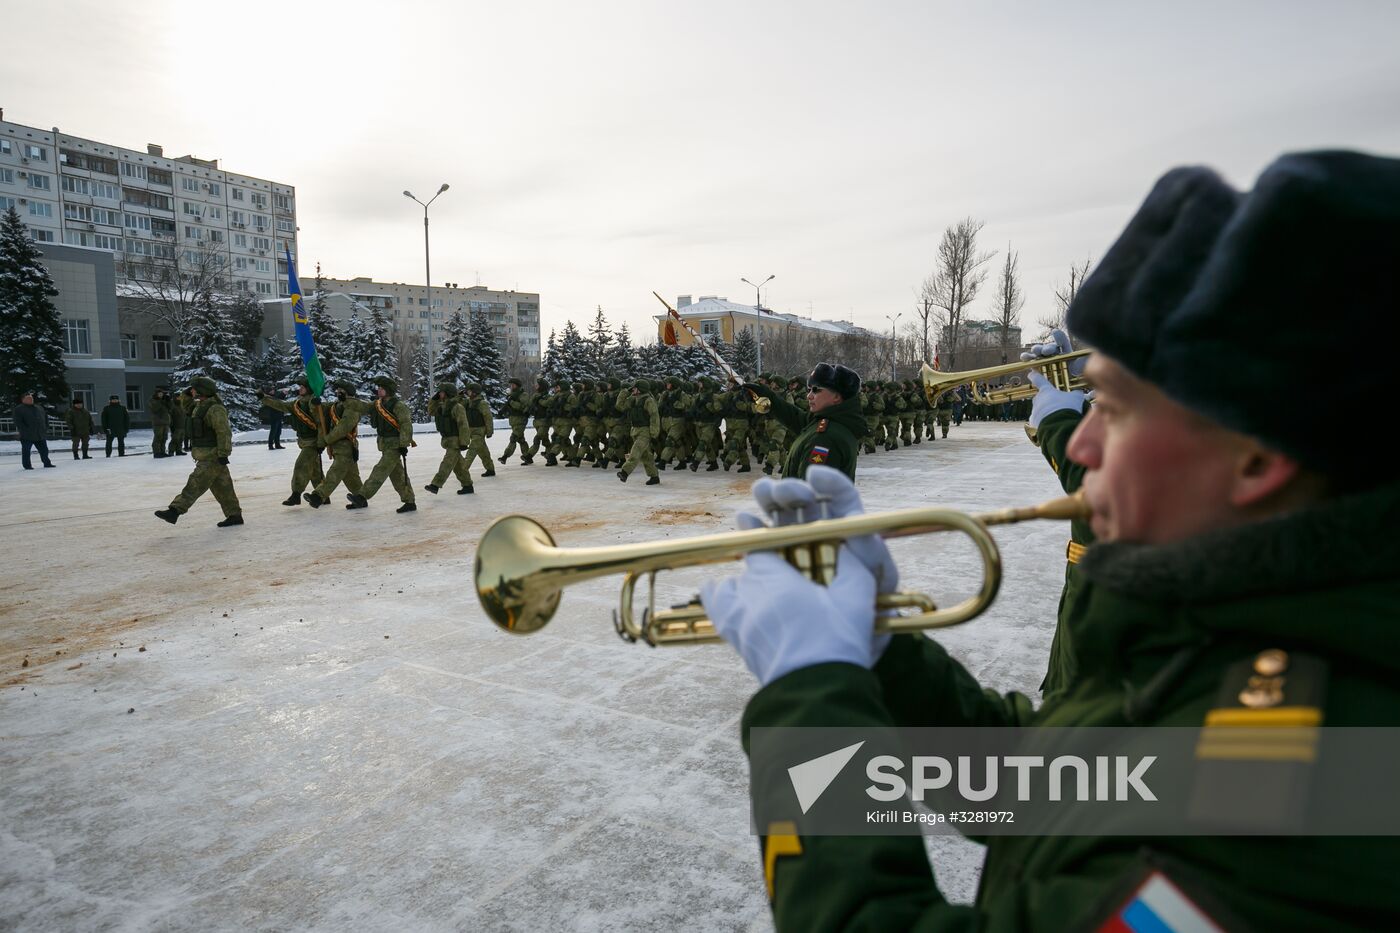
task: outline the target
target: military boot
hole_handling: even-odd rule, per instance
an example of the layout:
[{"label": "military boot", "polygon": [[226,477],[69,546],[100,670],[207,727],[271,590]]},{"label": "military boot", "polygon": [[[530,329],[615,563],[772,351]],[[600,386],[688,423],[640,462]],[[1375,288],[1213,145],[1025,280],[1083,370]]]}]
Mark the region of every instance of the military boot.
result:
[{"label": "military boot", "polygon": [[303,499],[314,508],[318,508],[325,504],[326,500],[321,498],[315,491],[303,494]]},{"label": "military boot", "polygon": [[717,461],[712,460],[709,463],[706,471],[709,472],[717,471],[719,469],[719,465]]},{"label": "military boot", "polygon": [[295,506],[301,504],[301,499],[300,495],[294,493],[285,500],[283,500],[281,504],[285,506]]},{"label": "military boot", "polygon": [[465,486],[456,491],[458,495],[468,495],[474,493],[474,486]]},{"label": "military boot", "polygon": [[413,502],[405,502],[396,511],[398,514],[407,513],[416,511],[416,504]]},{"label": "military boot", "polygon": [[244,525],[244,521],[240,513],[223,519],[224,520],[217,523],[217,527],[231,527]]},{"label": "military boot", "polygon": [[661,481],[659,476],[653,476],[648,479],[645,485],[651,486],[652,485],[659,485]]},{"label": "military boot", "polygon": [[154,515],[171,524],[176,524],[180,514],[175,508],[167,508],[160,510],[155,510]]},{"label": "military boot", "polygon": [[351,501],[346,506],[346,510],[360,509],[367,508],[368,504],[368,500],[362,495],[351,493],[346,496]]},{"label": "military boot", "polygon": [[423,488],[427,491],[433,494],[438,494],[440,487],[434,484],[426,484]]},{"label": "military boot", "polygon": [[628,474],[623,470],[618,470],[616,474],[620,481],[625,483],[628,478]]}]

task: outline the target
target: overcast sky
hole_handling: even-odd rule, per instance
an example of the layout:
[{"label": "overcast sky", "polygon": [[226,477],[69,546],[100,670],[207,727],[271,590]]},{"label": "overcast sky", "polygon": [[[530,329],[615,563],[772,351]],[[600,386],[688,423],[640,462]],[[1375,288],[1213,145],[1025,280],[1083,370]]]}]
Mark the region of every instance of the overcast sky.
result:
[{"label": "overcast sky", "polygon": [[[654,335],[655,289],[665,296],[715,294],[752,304],[754,290],[738,281],[776,275],[763,296],[777,310],[889,328],[885,316],[910,311],[943,229],[966,215],[982,220],[985,248],[1020,252],[1028,329],[1053,307],[1053,289],[1075,261],[1100,256],[1158,176],[1175,164],[1208,163],[1243,187],[1280,151],[1342,146],[1400,155],[1400,3],[1387,2],[828,2],[615,2],[269,2],[203,3],[48,0],[7,18],[0,93],[6,119],[135,148],[159,142],[168,154],[219,158],[223,167],[296,186],[303,281],[319,261],[328,275],[423,282],[422,210],[400,194],[406,187],[425,199],[444,181],[453,187],[432,206],[432,280],[541,292],[545,333],[570,317],[582,324],[600,304],[610,319]],[[973,311],[990,309],[990,286]]]}]

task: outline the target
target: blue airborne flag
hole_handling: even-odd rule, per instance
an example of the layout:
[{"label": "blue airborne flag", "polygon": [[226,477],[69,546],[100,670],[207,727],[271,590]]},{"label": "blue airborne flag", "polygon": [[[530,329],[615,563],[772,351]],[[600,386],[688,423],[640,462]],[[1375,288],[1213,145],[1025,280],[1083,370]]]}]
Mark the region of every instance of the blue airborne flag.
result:
[{"label": "blue airborne flag", "polygon": [[324,389],[325,380],[315,347],[306,309],[293,260],[288,246],[286,252],[289,281],[288,285],[296,338],[305,367],[308,381],[313,394],[320,395]]}]

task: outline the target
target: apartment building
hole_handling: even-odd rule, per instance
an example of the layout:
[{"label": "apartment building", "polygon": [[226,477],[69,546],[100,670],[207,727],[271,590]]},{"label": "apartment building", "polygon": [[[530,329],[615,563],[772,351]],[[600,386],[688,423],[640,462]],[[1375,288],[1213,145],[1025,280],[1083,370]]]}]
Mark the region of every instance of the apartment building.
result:
[{"label": "apartment building", "polygon": [[[817,320],[734,302],[715,296],[703,296],[694,302],[691,295],[682,295],[677,298],[676,308],[681,317],[705,338],[718,337],[732,344],[743,331],[751,331],[767,345],[771,341],[803,334],[856,335],[885,340],[884,336],[848,322]],[[684,346],[693,342],[688,331],[673,324],[668,314],[654,316],[658,330],[658,340],[666,342],[668,324],[672,329],[678,344]]]},{"label": "apartment building", "polygon": [[[380,309],[400,342],[425,341],[431,354],[435,354],[441,342],[443,326],[454,311],[461,311],[465,318],[477,312],[487,314],[507,368],[516,361],[540,361],[540,297],[538,293],[494,290],[481,286],[463,287],[455,284],[433,287],[375,281],[367,277],[344,279],[322,277],[322,287],[332,298],[326,305],[336,318],[348,317],[352,305]],[[314,288],[315,279],[302,272],[300,278],[301,289],[309,296]],[[332,299],[337,294],[343,294],[351,303],[342,304]]]},{"label": "apartment building", "polygon": [[220,168],[219,162],[188,155],[167,159],[160,145],[150,144],[142,151],[64,133],[55,127],[47,130],[7,121],[0,109],[0,210],[14,206],[28,225],[35,242],[101,249],[113,255],[118,291],[145,265],[156,261],[219,268],[229,287],[266,299],[287,296],[285,250],[297,257],[295,187]]}]

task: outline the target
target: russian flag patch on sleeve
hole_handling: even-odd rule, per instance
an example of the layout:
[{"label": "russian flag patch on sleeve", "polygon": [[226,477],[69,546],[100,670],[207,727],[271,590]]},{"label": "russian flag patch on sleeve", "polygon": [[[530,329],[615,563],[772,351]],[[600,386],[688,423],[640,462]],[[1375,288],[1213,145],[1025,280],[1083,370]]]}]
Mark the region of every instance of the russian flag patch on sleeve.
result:
[{"label": "russian flag patch on sleeve", "polygon": [[816,464],[825,464],[829,458],[829,448],[822,446],[813,446],[808,462]]},{"label": "russian flag patch on sleeve", "polygon": [[1096,929],[1102,933],[1222,933],[1222,929],[1193,901],[1161,871],[1152,871],[1118,908]]}]

